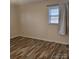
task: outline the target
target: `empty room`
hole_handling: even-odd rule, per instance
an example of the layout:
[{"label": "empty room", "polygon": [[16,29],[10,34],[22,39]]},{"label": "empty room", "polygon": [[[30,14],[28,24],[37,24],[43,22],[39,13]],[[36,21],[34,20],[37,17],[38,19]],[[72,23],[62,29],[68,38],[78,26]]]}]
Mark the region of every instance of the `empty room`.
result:
[{"label": "empty room", "polygon": [[69,0],[11,0],[10,3],[10,58],[13,59],[69,59]]}]

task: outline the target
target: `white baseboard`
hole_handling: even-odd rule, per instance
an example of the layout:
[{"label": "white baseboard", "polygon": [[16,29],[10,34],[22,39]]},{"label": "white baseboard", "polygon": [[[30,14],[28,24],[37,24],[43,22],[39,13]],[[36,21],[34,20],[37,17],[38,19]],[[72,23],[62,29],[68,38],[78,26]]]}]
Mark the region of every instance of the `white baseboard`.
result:
[{"label": "white baseboard", "polygon": [[59,43],[64,44],[69,44],[69,43],[57,41],[46,39],[45,38],[41,38],[30,36],[18,35],[13,36],[9,37],[12,38],[20,36],[25,37],[32,38],[40,40],[42,40],[46,41]]},{"label": "white baseboard", "polygon": [[[44,38],[38,38],[38,37],[23,36],[23,37],[34,38],[34,39],[38,39],[39,40],[49,41],[49,42],[56,42],[56,43],[60,43],[60,44],[70,44],[65,42],[59,42],[59,41],[49,40]],[[22,35],[21,35],[22,36]]]},{"label": "white baseboard", "polygon": [[14,36],[10,36],[10,38],[14,38],[19,36],[21,35],[12,35]]}]

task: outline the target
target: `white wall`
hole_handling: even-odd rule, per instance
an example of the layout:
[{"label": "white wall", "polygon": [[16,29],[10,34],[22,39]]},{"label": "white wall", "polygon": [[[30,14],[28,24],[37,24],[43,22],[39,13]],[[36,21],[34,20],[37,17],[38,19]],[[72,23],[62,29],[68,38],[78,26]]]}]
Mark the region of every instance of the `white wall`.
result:
[{"label": "white wall", "polygon": [[51,41],[54,42],[52,41],[56,42],[68,44],[68,40],[69,42],[68,37],[67,35],[63,36],[60,36],[58,33],[58,29],[59,29],[58,25],[49,25],[48,22],[48,10],[47,5],[49,4],[62,3],[65,1],[63,0],[58,1],[60,0],[53,0],[55,1],[50,0],[47,2],[43,3],[39,3],[25,4],[20,6],[21,12],[21,17],[20,15],[21,19],[20,22],[21,20],[21,29],[22,27],[21,35],[27,37],[35,38],[43,40]]},{"label": "white wall", "polygon": [[20,23],[19,24],[20,21],[18,17],[18,13],[19,15],[17,7],[18,9],[18,6],[16,5],[11,4],[10,11],[10,34],[11,38],[15,37],[20,35],[20,25],[19,27]]},{"label": "white wall", "polygon": [[69,40],[68,35],[62,36],[61,37],[58,33],[58,29],[59,29],[58,25],[49,25],[48,22],[48,10],[47,5],[49,4],[62,3],[65,1],[63,0],[48,0],[48,2],[40,3],[36,3],[26,4],[20,5],[18,6],[20,7],[16,8],[17,12],[14,12],[13,15],[14,16],[11,20],[11,36],[15,36],[19,35],[23,36],[28,37],[39,39],[48,41],[61,43],[68,44]]}]

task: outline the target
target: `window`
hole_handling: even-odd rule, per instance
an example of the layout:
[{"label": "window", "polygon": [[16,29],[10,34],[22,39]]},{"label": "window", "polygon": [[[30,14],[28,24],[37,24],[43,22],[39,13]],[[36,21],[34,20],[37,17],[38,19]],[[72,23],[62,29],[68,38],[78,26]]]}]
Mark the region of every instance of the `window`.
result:
[{"label": "window", "polygon": [[59,6],[49,6],[48,9],[48,14],[49,20],[49,24],[58,24],[59,22]]}]

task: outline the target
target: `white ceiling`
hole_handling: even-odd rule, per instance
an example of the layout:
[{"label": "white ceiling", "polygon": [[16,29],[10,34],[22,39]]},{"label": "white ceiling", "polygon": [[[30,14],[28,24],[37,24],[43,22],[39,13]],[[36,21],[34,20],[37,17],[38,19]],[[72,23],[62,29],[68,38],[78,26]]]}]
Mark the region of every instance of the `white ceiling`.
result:
[{"label": "white ceiling", "polygon": [[45,1],[48,1],[46,0],[11,0],[10,2],[12,3],[21,4],[33,2]]}]

